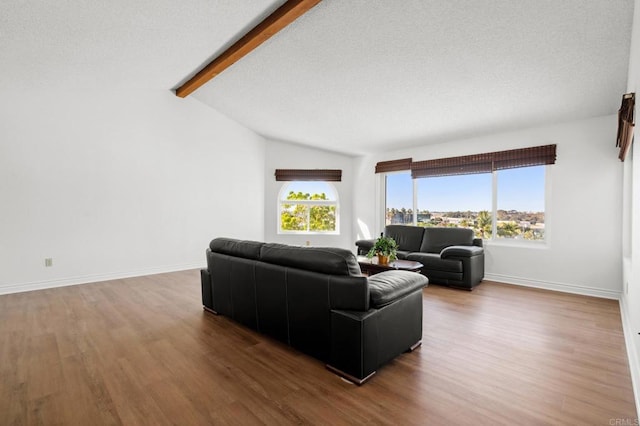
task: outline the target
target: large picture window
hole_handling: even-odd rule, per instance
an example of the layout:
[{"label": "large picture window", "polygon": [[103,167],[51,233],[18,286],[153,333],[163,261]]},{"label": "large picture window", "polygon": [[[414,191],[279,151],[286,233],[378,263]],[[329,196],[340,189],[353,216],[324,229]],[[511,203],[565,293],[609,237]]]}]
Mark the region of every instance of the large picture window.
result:
[{"label": "large picture window", "polygon": [[[428,227],[463,227],[473,229],[477,238],[491,239],[494,234],[497,239],[544,240],[545,224],[545,166],[529,167],[503,170],[490,173],[424,178],[416,179],[415,198],[413,181],[409,172],[388,174],[385,177],[386,219],[385,224],[404,224]],[[492,209],[494,196],[497,201],[496,212]]]},{"label": "large picture window", "polygon": [[484,239],[541,241],[545,239],[545,178],[547,165],[555,164],[556,148],[554,144],[545,146],[417,162],[407,159],[400,168],[385,170],[383,166],[401,161],[378,163],[376,173],[384,173],[385,213],[385,224],[407,224],[426,227],[461,227],[473,229],[476,236]]},{"label": "large picture window", "polygon": [[339,230],[338,197],[334,186],[328,182],[312,181],[294,181],[284,184],[280,192],[279,199],[279,233],[320,233],[337,234]]}]

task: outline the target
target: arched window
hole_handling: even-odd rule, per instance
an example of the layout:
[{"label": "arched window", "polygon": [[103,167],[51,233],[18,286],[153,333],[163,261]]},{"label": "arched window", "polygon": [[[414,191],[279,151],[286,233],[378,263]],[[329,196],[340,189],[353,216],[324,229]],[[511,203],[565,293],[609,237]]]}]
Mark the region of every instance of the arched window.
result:
[{"label": "arched window", "polygon": [[339,207],[337,191],[331,183],[319,181],[292,181],[284,184],[280,191],[279,198],[278,233],[296,233],[300,234],[313,233],[339,234]]}]

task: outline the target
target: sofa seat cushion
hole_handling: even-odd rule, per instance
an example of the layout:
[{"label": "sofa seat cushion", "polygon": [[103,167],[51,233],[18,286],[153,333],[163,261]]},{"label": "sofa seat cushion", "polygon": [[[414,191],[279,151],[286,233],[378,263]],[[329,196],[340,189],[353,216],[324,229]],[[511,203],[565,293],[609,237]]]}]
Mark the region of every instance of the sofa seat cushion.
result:
[{"label": "sofa seat cushion", "polygon": [[463,272],[463,268],[462,261],[458,259],[442,259],[439,254],[425,253],[412,253],[408,255],[408,260],[420,262],[424,265],[423,271],[435,270],[442,271],[461,273]]},{"label": "sofa seat cushion", "polygon": [[370,295],[370,307],[375,308],[380,308],[390,304],[395,301],[428,285],[428,279],[423,275],[414,272],[393,270],[380,273],[372,276],[368,279]]}]

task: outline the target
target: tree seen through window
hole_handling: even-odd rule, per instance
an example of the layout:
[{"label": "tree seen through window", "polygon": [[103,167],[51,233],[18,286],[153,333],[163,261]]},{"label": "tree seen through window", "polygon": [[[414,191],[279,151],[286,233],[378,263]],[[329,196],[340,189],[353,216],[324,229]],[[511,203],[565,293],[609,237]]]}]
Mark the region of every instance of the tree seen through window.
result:
[{"label": "tree seen through window", "polygon": [[283,192],[287,194],[280,199],[280,232],[315,233],[333,233],[337,232],[337,198],[333,189],[327,182],[290,182]]}]

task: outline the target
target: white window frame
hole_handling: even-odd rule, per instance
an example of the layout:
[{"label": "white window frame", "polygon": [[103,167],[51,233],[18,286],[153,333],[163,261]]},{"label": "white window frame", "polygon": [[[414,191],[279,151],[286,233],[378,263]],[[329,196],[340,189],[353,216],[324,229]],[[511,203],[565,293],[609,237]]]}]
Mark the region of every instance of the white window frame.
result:
[{"label": "white window frame", "polygon": [[[312,235],[340,235],[340,220],[339,197],[338,190],[330,181],[322,181],[330,186],[336,200],[287,200],[282,198],[288,193],[288,188],[291,184],[305,181],[286,181],[282,186],[278,194],[277,229],[277,234]],[[301,231],[291,230],[283,230],[281,218],[282,208],[286,204],[307,205],[306,230]],[[310,224],[310,214],[311,208],[317,206],[335,206],[335,231],[313,231],[309,230]]]},{"label": "white window frame", "polygon": [[[544,176],[545,196],[545,204],[544,208],[545,222],[544,240],[530,240],[506,238],[498,238],[497,235],[498,174],[497,170],[492,172],[492,198],[491,202],[492,234],[490,239],[483,239],[484,242],[493,245],[519,246],[536,247],[544,247],[548,246],[550,239],[549,226],[550,198],[551,186],[550,181],[551,175],[549,166],[545,166]],[[380,230],[383,230],[386,225],[386,196],[387,192],[386,183],[387,183],[386,176],[392,174],[407,173],[407,171],[380,173],[379,187],[380,195],[377,200],[380,200],[379,216]],[[417,179],[412,179],[413,191],[413,203],[412,207],[413,213],[413,226],[417,226],[417,210],[418,205],[417,192]]]}]

